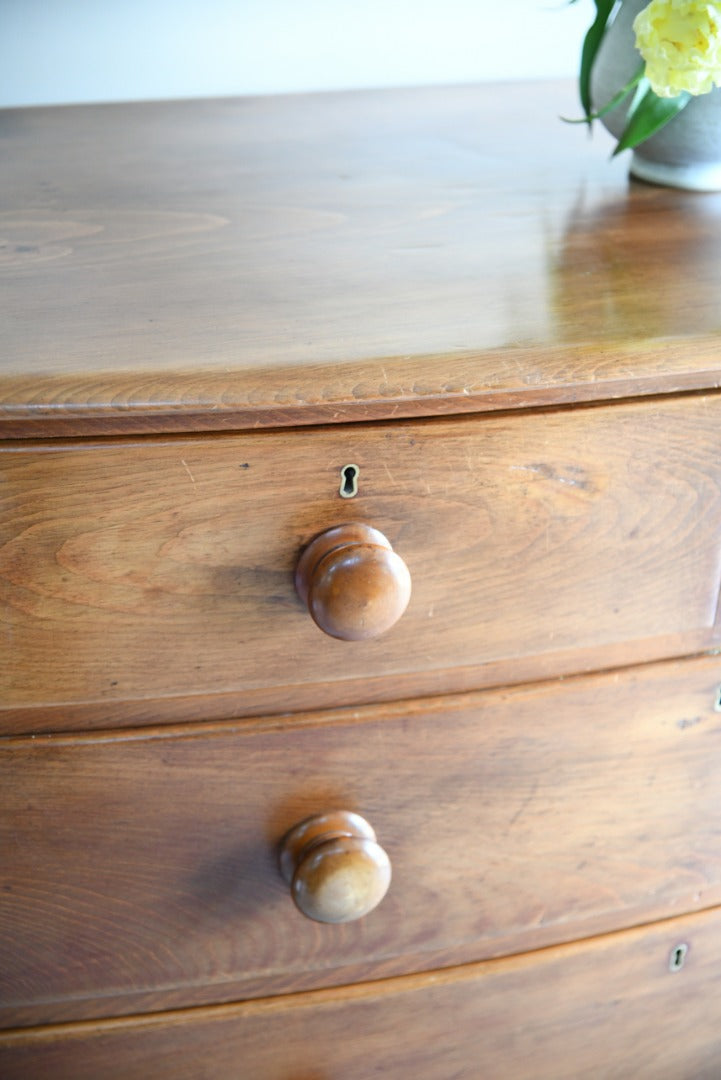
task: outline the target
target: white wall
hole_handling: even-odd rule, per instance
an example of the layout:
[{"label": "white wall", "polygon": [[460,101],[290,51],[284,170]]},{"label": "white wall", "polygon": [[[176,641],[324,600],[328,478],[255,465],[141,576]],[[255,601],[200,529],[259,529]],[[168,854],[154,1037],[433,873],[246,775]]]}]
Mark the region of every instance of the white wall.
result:
[{"label": "white wall", "polygon": [[575,74],[583,33],[594,15],[591,0],[568,5],[568,0],[0,0],[0,105],[12,105],[220,95],[476,81]]}]

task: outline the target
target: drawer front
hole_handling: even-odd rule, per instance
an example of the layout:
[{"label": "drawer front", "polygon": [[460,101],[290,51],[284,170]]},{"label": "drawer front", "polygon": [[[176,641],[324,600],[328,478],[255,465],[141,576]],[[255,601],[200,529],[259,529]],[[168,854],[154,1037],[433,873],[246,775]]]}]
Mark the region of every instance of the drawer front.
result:
[{"label": "drawer front", "polygon": [[[5,731],[52,730],[174,719],[221,718],[294,708],[310,708],[468,689],[701,651],[715,640],[721,557],[721,396],[565,411],[393,425],[365,425],[230,437],[40,446],[0,454],[3,494],[0,557],[1,616],[10,647],[0,651],[0,712]],[[333,639],[316,628],[296,593],[292,576],[300,551],[318,532],[347,521],[366,522],[383,532],[410,569],[413,590],[409,607],[398,623],[379,639],[352,643]],[[358,494],[350,500],[340,497],[341,469],[348,463],[359,465]]]},{"label": "drawer front", "polygon": [[150,1076],[175,1080],[236,1080],[240,1076],[261,1080],[363,1080],[380,1074],[399,1080],[446,1080],[450,1077],[501,1077],[505,1080],[575,1080],[604,1077],[632,1080],[717,1080],[721,1055],[721,913],[717,910],[529,955],[472,965],[430,975],[392,979],[362,987],[300,995],[131,1021],[60,1027],[45,1031],[0,1035],[0,1071],[6,1080],[51,1077],[55,1080],[143,1080]]},{"label": "drawer front", "polygon": [[[650,665],[645,669],[417,703],[237,724],[169,728],[133,733],[6,739],[0,746],[0,997],[3,1026],[200,1004],[345,983],[517,952],[721,903],[721,800],[721,713],[717,712],[721,659]],[[287,830],[310,815],[337,808],[359,812],[372,824],[393,865],[390,891],[374,912],[356,922],[325,926],[298,913],[277,870],[277,846]]]}]

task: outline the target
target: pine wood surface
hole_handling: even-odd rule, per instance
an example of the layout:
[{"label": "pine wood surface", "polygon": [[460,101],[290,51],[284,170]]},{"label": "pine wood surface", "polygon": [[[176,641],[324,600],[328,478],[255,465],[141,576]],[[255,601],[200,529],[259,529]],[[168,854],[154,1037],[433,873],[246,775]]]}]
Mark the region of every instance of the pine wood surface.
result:
[{"label": "pine wood surface", "polygon": [[[367,701],[371,681],[382,684],[384,697],[408,696],[550,675],[697,651],[714,643],[721,564],[721,395],[692,396],[603,407],[385,425],[363,425],[231,436],[30,444],[0,452],[3,489],[0,519],[0,586],[7,647],[0,654],[0,723],[7,732],[206,718],[205,695],[224,718],[269,707],[284,710]],[[409,568],[412,582],[411,604],[394,628],[375,641],[335,641],[316,627],[294,589],[294,570],[301,551],[317,533],[351,519],[379,527]],[[358,496],[350,501],[338,496],[342,467],[350,461],[360,467]]]},{"label": "pine wood surface", "polygon": [[[522,951],[721,904],[721,810],[717,780],[721,766],[720,658],[713,657],[480,694],[240,723],[3,740],[0,755],[0,994],[3,1026],[138,1012],[341,984]],[[355,811],[370,823],[392,864],[391,889],[374,912],[357,922],[327,926],[305,919],[296,909],[277,866],[278,846],[289,829],[309,816],[335,809]]]},{"label": "pine wood surface", "polygon": [[[53,1027],[46,1030],[0,1035],[0,1070],[5,1080],[146,1080],[149,1076],[188,1080],[251,1080],[363,1080],[379,1074],[403,1080],[493,1077],[519,1080],[717,1080],[721,1050],[721,912],[716,910],[522,956],[361,986],[138,1019]],[[687,949],[681,970],[670,970],[680,945]]]},{"label": "pine wood surface", "polygon": [[625,161],[609,162],[611,142],[601,129],[592,141],[558,117],[578,113],[575,85],[568,81],[228,100],[4,110],[0,115],[4,153],[0,178],[0,288],[3,298],[3,347],[0,362],[0,423],[10,436],[274,426],[520,407],[719,386],[720,196],[687,194],[627,182]]}]

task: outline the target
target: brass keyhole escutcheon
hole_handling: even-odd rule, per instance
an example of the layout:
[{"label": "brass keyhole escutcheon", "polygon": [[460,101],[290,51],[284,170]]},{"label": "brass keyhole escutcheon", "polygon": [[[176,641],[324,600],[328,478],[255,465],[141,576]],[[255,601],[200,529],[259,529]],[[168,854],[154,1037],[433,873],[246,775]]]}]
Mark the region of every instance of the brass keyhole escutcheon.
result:
[{"label": "brass keyhole escutcheon", "polygon": [[358,491],[359,467],[355,464],[347,464],[341,470],[341,482],[339,492],[342,498],[348,499],[353,498],[357,495]]}]

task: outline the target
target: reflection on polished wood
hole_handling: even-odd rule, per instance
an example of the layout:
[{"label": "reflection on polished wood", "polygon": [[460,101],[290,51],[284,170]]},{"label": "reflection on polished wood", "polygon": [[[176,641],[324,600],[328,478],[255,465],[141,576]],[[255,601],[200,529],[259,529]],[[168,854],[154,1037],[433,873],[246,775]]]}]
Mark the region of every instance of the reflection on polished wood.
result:
[{"label": "reflection on polished wood", "polygon": [[571,81],[271,98],[0,111],[0,130],[5,148],[0,275],[7,319],[0,365],[0,420],[10,434],[215,429],[495,409],[708,386],[719,383],[721,197],[658,189],[627,181],[625,160],[609,161],[611,141],[600,129],[591,141],[558,118],[578,111]]}]

